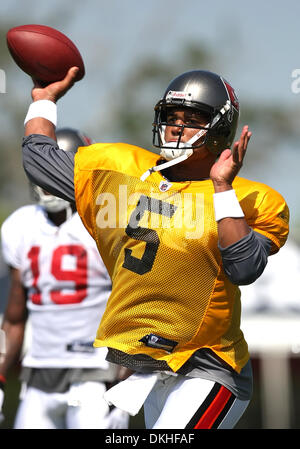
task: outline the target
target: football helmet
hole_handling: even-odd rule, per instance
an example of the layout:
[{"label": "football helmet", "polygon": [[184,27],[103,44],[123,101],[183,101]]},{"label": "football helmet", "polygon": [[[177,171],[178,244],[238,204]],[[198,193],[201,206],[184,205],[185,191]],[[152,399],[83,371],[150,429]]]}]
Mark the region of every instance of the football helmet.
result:
[{"label": "football helmet", "polygon": [[[198,70],[193,70],[184,73],[173,79],[167,88],[162,99],[154,106],[155,113],[153,127],[153,145],[161,150],[162,157],[167,160],[171,160],[184,155],[188,157],[193,153],[193,148],[204,146],[214,154],[218,155],[224,150],[231,147],[233,140],[235,136],[239,117],[239,103],[233,88],[224,78],[210,71]],[[167,122],[167,113],[169,108],[191,108],[207,116],[207,125],[203,127],[197,127],[199,131],[189,142],[181,143],[181,137],[185,127],[196,127],[191,125],[177,125],[180,129],[178,140],[177,142],[166,143],[164,138],[166,126],[173,126],[175,125]]]},{"label": "football helmet", "polygon": [[59,148],[65,151],[70,151],[76,153],[79,146],[87,146],[92,144],[92,139],[79,131],[80,130],[69,128],[61,128],[56,131],[56,135],[57,141]]},{"label": "football helmet", "polygon": [[[78,130],[70,128],[61,128],[56,131],[57,144],[59,148],[64,150],[64,151],[77,153],[76,152],[79,146],[87,146],[91,144],[92,140]],[[59,212],[65,209],[71,212],[70,203],[63,199],[50,194],[46,192],[40,187],[34,184],[31,184],[31,188],[34,200],[40,205],[45,208],[48,212],[53,213]]]}]

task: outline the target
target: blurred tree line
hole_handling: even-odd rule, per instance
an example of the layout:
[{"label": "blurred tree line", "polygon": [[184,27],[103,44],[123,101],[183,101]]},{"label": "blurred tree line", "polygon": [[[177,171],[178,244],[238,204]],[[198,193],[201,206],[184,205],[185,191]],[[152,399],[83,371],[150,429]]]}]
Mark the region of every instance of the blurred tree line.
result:
[{"label": "blurred tree line", "polygon": [[[146,58],[133,67],[121,84],[122,96],[117,97],[114,101],[110,118],[113,122],[113,129],[123,136],[125,140],[147,147],[151,144],[149,129],[153,119],[153,109],[156,102],[160,99],[155,93],[163,93],[172,78],[185,71],[192,70],[196,68],[213,71],[224,75],[224,67],[218,67],[218,54],[211,54],[201,43],[201,47],[194,43],[186,42],[184,47],[178,53],[182,56],[178,59],[174,58],[170,63],[158,58]],[[293,144],[299,140],[298,112],[292,110],[289,106],[274,102],[270,105],[253,103],[247,98],[240,99],[241,104],[240,129],[243,124],[248,124],[258,138],[256,149],[252,147],[246,162],[255,165],[258,161],[263,162],[270,156],[269,152],[281,147],[282,142],[289,142]],[[229,79],[238,94],[239,88]]]}]

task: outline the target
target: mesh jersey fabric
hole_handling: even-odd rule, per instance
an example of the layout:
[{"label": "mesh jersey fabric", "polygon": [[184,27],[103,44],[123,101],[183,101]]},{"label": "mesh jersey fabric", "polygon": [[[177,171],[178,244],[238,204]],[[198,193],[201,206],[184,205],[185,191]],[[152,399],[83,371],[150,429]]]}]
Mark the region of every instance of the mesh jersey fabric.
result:
[{"label": "mesh jersey fabric", "polygon": [[[89,147],[80,147],[75,157],[74,180],[77,209],[87,229],[95,239],[102,258],[112,279],[113,288],[95,340],[95,346],[105,346],[132,355],[146,355],[156,360],[164,361],[175,373],[198,348],[209,348],[239,373],[249,358],[248,347],[240,327],[241,304],[239,288],[231,283],[224,273],[218,243],[217,225],[214,218],[213,199],[214,190],[211,180],[167,183],[160,172],[154,172],[144,183],[139,178],[145,171],[157,163],[159,156],[143,149],[125,144],[95,144]],[[268,186],[241,178],[235,178],[234,187],[248,223],[254,230],[263,234],[272,241],[272,253],[277,252],[288,236],[288,208],[282,196]],[[168,346],[163,347],[146,343],[145,337],[152,334]]]}]

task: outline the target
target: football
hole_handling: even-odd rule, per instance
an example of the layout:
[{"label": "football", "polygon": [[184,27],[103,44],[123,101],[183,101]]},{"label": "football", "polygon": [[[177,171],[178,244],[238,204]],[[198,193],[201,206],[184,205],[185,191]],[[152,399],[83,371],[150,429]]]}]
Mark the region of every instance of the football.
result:
[{"label": "football", "polygon": [[81,80],[84,77],[85,71],[83,60],[79,51],[72,41],[65,35],[53,28],[42,25],[25,25],[12,28],[7,32],[7,45],[10,53],[16,64],[26,73],[34,79],[44,84],[48,84],[63,79],[71,67],[75,66],[80,67],[75,81]]}]

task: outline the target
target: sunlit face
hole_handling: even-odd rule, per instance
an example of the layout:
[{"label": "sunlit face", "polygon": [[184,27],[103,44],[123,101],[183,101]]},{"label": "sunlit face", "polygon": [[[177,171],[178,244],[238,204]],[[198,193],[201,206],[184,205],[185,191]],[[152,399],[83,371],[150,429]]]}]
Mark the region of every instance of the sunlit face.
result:
[{"label": "sunlit face", "polygon": [[[181,134],[181,142],[184,143],[188,142],[199,130],[199,127],[205,127],[207,124],[209,119],[203,114],[194,110],[186,108],[182,109],[177,109],[173,108],[168,111],[167,118],[167,123],[171,125],[166,126],[165,135],[165,139],[166,143],[172,142],[176,142]],[[182,125],[190,126],[184,128],[182,133]],[[197,145],[198,141],[196,141],[194,145]]]}]

